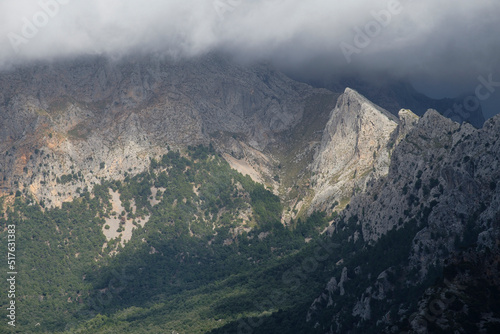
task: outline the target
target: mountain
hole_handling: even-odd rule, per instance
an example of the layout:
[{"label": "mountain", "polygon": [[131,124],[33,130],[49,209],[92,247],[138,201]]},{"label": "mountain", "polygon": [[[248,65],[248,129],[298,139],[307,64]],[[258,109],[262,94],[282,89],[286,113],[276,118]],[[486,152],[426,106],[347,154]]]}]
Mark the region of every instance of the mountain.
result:
[{"label": "mountain", "polygon": [[[268,65],[242,65],[214,53],[183,61],[156,56],[134,57],[118,60],[94,57],[35,64],[0,73],[0,224],[2,241],[16,226],[17,329],[24,333],[362,333],[439,332],[497,332],[500,318],[498,274],[500,223],[499,199],[500,117],[492,117],[479,129],[466,122],[458,123],[430,108],[442,103],[414,95],[408,87],[385,94],[380,87],[320,89],[293,80]],[[12,298],[1,294],[0,305],[6,308]]]},{"label": "mountain", "polygon": [[[390,231],[413,229],[410,248],[405,250],[405,257],[402,262],[394,264],[379,272],[366,272],[361,263],[356,263],[354,268],[344,267],[350,280],[365,281],[367,273],[371,278],[365,284],[365,290],[358,288],[351,296],[351,304],[336,305],[337,288],[328,286],[325,290],[329,299],[317,298],[310,313],[310,319],[319,312],[321,303],[326,306],[324,312],[333,312],[332,319],[341,319],[349,312],[359,321],[356,326],[358,331],[368,330],[375,323],[386,332],[397,332],[389,326],[412,315],[409,303],[398,298],[395,293],[421,284],[435,273],[436,268],[448,268],[439,289],[434,290],[434,296],[450,291],[457,294],[463,308],[475,309],[474,299],[466,287],[476,287],[480,293],[497,293],[498,250],[500,214],[498,208],[499,192],[497,184],[499,177],[500,142],[498,136],[500,128],[500,118],[496,117],[488,121],[482,129],[478,130],[467,124],[461,126],[431,110],[415,123],[393,151],[388,174],[369,185],[365,193],[354,196],[348,209],[344,210],[337,224],[355,220],[357,228],[350,240],[362,239],[365,243],[373,245]],[[409,327],[416,332],[424,331],[423,326],[433,326],[436,332],[448,330],[452,328],[465,332],[475,332],[482,328],[497,328],[495,317],[491,318],[488,312],[475,310],[474,320],[466,311],[467,318],[461,319],[455,314],[441,321],[424,319],[426,307],[431,307],[432,298],[427,297],[426,301],[419,305],[421,314],[416,314],[421,321],[412,321]],[[384,239],[388,247],[397,247],[397,241]],[[347,324],[343,323],[332,332],[344,332]],[[482,279],[490,281],[489,285],[477,286]],[[333,282],[342,282],[342,277],[332,277]],[[439,307],[449,307],[438,298]],[[441,316],[445,310],[441,309],[435,313]],[[323,327],[326,332],[331,322]],[[347,296],[352,292],[345,288]]]},{"label": "mountain", "polygon": [[373,104],[354,90],[347,88],[344,93],[339,99],[324,130],[321,145],[312,166],[314,172],[313,183],[317,185],[315,194],[311,204],[312,208],[325,210],[334,202],[344,203],[350,199],[355,191],[364,191],[368,179],[376,179],[388,173],[390,148],[389,143],[392,135],[398,125],[398,119],[388,112]]},{"label": "mountain", "polygon": [[475,93],[463,94],[454,98],[433,99],[417,91],[410,83],[403,80],[398,81],[390,80],[365,80],[358,78],[344,78],[338,83],[329,83],[322,85],[329,89],[335,90],[347,86],[357,90],[371,101],[395,115],[402,109],[409,109],[419,116],[423,116],[428,109],[434,109],[446,117],[454,120],[459,123],[466,122],[471,124],[477,128],[481,128],[485,121],[481,105],[472,105],[470,98],[475,97]]},{"label": "mountain", "polygon": [[[335,163],[340,163],[342,172],[346,171],[353,156],[357,158],[354,164],[358,168],[364,165],[356,153],[356,145],[361,138],[358,124],[363,124],[361,109],[374,112],[379,121],[373,124],[370,134],[373,155],[371,176],[353,181],[363,181],[358,193],[354,192],[345,208],[329,222],[330,226],[322,231],[328,236],[315,245],[327,242],[337,246],[325,259],[313,252],[304,255],[302,264],[283,272],[283,284],[296,281],[301,289],[312,280],[324,279],[324,287],[322,292],[285,312],[278,312],[268,317],[244,319],[247,324],[258,323],[258,332],[309,333],[395,333],[406,332],[437,333],[450,331],[495,333],[499,328],[499,305],[495,298],[499,295],[498,281],[500,212],[498,208],[499,150],[499,116],[489,119],[480,130],[466,123],[460,125],[430,109],[422,118],[405,109],[399,111],[399,120],[392,121],[393,117],[351,89],[346,89],[326,126],[320,152],[316,161],[328,161],[326,169],[318,169],[318,179],[326,180],[337,172]],[[376,174],[375,157],[381,153],[374,148],[383,148],[388,160],[384,173]],[[353,177],[341,177],[330,184],[322,183],[320,189],[337,189]],[[380,137],[384,145],[374,145]],[[228,325],[225,332],[237,329]]]},{"label": "mountain", "polygon": [[304,84],[295,82],[265,66],[256,66],[247,70],[215,55],[187,61],[166,61],[156,57],[118,62],[98,58],[82,59],[75,62],[62,62],[33,66],[11,71],[0,76],[1,98],[0,116],[1,150],[4,154],[0,160],[3,193],[19,190],[52,207],[77,196],[75,189],[89,187],[103,179],[122,179],[125,173],[137,173],[147,169],[150,158],[166,153],[166,147],[178,148],[209,143],[212,135],[228,133],[241,136],[249,149],[261,150],[274,140],[275,135],[296,125],[301,120],[305,107],[318,96],[333,94],[325,90],[316,90]]}]

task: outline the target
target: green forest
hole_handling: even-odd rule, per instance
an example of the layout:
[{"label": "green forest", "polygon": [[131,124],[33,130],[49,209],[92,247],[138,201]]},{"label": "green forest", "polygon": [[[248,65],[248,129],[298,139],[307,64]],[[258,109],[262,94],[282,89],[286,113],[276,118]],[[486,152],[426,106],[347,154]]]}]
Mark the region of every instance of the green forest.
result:
[{"label": "green forest", "polygon": [[[80,197],[57,208],[44,208],[31,198],[18,195],[12,205],[8,205],[0,221],[2,245],[7,243],[6,225],[15,225],[17,241],[17,326],[13,330],[2,321],[0,331],[8,333],[297,333],[314,333],[314,321],[304,322],[308,308],[333,276],[339,278],[344,267],[351,268],[360,267],[357,274],[351,273],[345,289],[352,292],[338,298],[334,306],[323,313],[314,314],[313,319],[327,319],[335,312],[342,312],[343,302],[363,292],[356,289],[373,281],[382,270],[391,267],[396,273],[407,258],[411,241],[417,230],[416,222],[389,234],[372,246],[348,238],[356,231],[361,232],[355,217],[347,221],[318,212],[284,226],[281,222],[282,206],[278,197],[261,185],[233,170],[211,147],[197,146],[182,152],[171,150],[159,159],[151,160],[149,171],[117,181],[103,181],[91,190],[81,190]],[[110,216],[132,221],[135,226],[131,239],[123,244],[119,238],[107,241],[103,231]],[[119,192],[124,212],[113,212],[110,191]],[[330,236],[323,232],[330,222],[335,222],[335,232]],[[394,305],[405,304],[406,295],[393,296]],[[7,308],[8,298],[2,293],[0,303],[3,310]],[[422,290],[417,286],[405,292],[417,296]],[[377,332],[375,324],[367,324],[365,332]],[[410,279],[415,273],[398,273],[398,277]],[[352,316],[346,308],[344,322],[348,324]],[[137,222],[146,218],[147,222],[143,226]],[[438,268],[432,278],[440,276]]]}]

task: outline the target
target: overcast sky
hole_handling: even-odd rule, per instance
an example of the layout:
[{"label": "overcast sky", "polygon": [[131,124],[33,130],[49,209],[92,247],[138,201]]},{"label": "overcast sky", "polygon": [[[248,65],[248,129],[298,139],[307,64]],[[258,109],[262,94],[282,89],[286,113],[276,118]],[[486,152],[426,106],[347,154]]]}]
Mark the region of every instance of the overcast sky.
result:
[{"label": "overcast sky", "polygon": [[[450,96],[468,90],[473,92],[480,83],[478,76],[500,82],[500,0],[400,0],[355,0],[351,1],[325,0],[72,0],[0,0],[0,68],[16,62],[88,54],[108,54],[116,58],[138,50],[167,53],[179,57],[187,57],[221,49],[247,60],[270,60],[286,69],[302,69],[302,73],[313,77],[325,74],[359,74],[379,72],[411,79],[419,89],[435,97]],[[500,84],[489,88],[495,91],[494,96],[484,101],[489,116],[493,113],[492,105],[500,101]]]}]

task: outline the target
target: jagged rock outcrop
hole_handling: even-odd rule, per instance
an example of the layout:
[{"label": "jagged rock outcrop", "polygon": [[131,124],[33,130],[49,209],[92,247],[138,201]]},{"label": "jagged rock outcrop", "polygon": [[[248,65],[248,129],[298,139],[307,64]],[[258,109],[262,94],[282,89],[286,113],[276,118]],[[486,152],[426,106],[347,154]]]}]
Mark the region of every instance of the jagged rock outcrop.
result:
[{"label": "jagged rock outcrop", "polygon": [[[105,179],[119,180],[147,169],[152,158],[185,146],[210,143],[234,168],[271,187],[286,202],[283,222],[314,210],[338,211],[339,216],[333,216],[327,235],[339,233],[345,242],[340,258],[325,267],[326,287],[312,303],[305,315],[306,321],[330,333],[376,326],[396,333],[405,321],[412,330],[426,330],[415,319],[430,306],[433,295],[447,292],[442,286],[430,286],[420,299],[416,316],[412,317],[409,304],[397,303],[399,293],[424,284],[438,268],[451,265],[455,270],[449,278],[463,309],[448,312],[453,319],[466,313],[471,295],[454,289],[460,285],[490,284],[494,293],[486,297],[497,296],[500,234],[500,115],[488,121],[479,130],[466,123],[460,125],[431,109],[421,118],[408,109],[399,110],[399,119],[348,87],[338,99],[336,94],[298,83],[265,66],[242,67],[214,55],[177,62],[154,57],[115,62],[96,58],[27,67],[0,74],[0,195],[21,191],[47,206],[57,206]],[[376,267],[368,259],[378,261],[360,252],[370,250],[387,234],[397,230],[407,232],[403,254],[390,253],[390,248],[399,240],[385,240],[385,249],[379,253],[403,259],[398,262]],[[105,221],[113,227],[104,235],[110,240],[115,238],[120,224],[124,222],[123,245],[131,233],[133,222],[114,216]],[[119,193],[111,192],[113,211],[124,211]],[[319,323],[326,318],[322,313],[337,307],[343,311],[332,314],[329,323]],[[497,319],[483,311],[478,327]],[[246,220],[253,215],[249,206],[234,219]],[[230,230],[233,236],[251,230],[240,226]],[[461,269],[470,265],[480,269],[480,275]],[[256,239],[262,241],[271,235],[262,231]],[[444,330],[450,329],[447,322],[436,322]],[[231,245],[235,238],[224,239],[224,245]],[[151,201],[157,200],[155,194],[161,189],[153,189]],[[345,326],[344,318],[355,320]],[[159,253],[153,246],[149,254]],[[148,215],[137,224],[147,222]],[[354,258],[360,263],[348,262]]]},{"label": "jagged rock outcrop", "polygon": [[93,186],[103,178],[121,179],[126,174],[138,173],[147,167],[151,158],[165,153],[168,147],[175,149],[191,145],[213,143],[221,154],[236,168],[271,187],[283,198],[286,207],[284,221],[319,210],[343,209],[352,196],[365,190],[367,184],[387,174],[391,151],[415,124],[418,118],[411,112],[402,111],[398,119],[351,89],[346,89],[329,116],[327,112],[336,104],[337,94],[296,82],[265,65],[241,66],[217,55],[209,55],[194,59],[178,61],[154,56],[117,61],[93,57],[27,66],[0,73],[0,189],[5,194],[19,190],[28,193],[48,205],[57,205],[78,195],[78,190]]},{"label": "jagged rock outcrop", "polygon": [[336,108],[332,111],[331,116],[325,128],[319,151],[312,164],[314,191],[314,196],[311,202],[310,210],[325,210],[332,209],[332,203],[337,202],[346,205],[353,194],[365,190],[367,180],[378,178],[387,174],[390,160],[390,149],[389,144],[392,135],[398,125],[398,119],[391,114],[372,103],[352,89],[347,88],[344,93],[338,100]]},{"label": "jagged rock outcrop", "polygon": [[[385,81],[378,78],[375,84],[372,80],[365,80],[359,78],[348,78],[341,80],[340,85],[351,87],[359,92],[371,101],[376,104],[395,115],[403,108],[409,109],[418,116],[423,116],[428,109],[434,109],[444,116],[459,123],[466,122],[472,124],[475,128],[480,128],[484,125],[485,120],[480,103],[476,106],[468,106],[467,104],[470,99],[475,97],[475,92],[468,92],[453,98],[449,98],[433,99],[417,91],[409,82],[389,80]],[[339,85],[339,84],[326,86],[334,91]]]},{"label": "jagged rock outcrop", "polygon": [[490,208],[490,203],[495,199],[494,192],[499,175],[500,144],[498,140],[499,126],[498,116],[486,122],[483,129],[475,129],[469,124],[460,125],[440,115],[431,109],[409,132],[395,149],[392,155],[388,177],[371,184],[367,189],[367,194],[354,197],[346,216],[351,216],[363,206],[364,214],[357,215],[363,227],[363,237],[366,241],[375,240],[382,234],[396,226],[405,224],[427,206],[429,212],[427,217],[420,217],[421,220],[432,221],[443,228],[442,232],[448,234],[456,229],[457,233],[463,226],[464,221],[482,206],[481,212],[489,212],[491,221],[495,218],[496,208]]},{"label": "jagged rock outcrop", "polygon": [[[401,125],[394,135],[396,146],[392,152],[388,175],[369,182],[364,193],[356,195],[338,220],[342,225],[333,225],[343,230],[347,221],[357,230],[361,230],[362,245],[375,245],[387,232],[405,228],[404,233],[410,233],[407,245],[399,245],[407,248],[396,268],[386,268],[381,273],[375,272],[368,273],[368,279],[357,274],[351,279],[365,282],[363,286],[357,286],[358,292],[346,289],[345,294],[352,302],[341,306],[356,318],[355,328],[371,327],[366,320],[377,324],[382,332],[398,333],[404,328],[425,332],[430,327],[422,326],[422,318],[431,326],[447,330],[450,326],[476,332],[495,325],[498,321],[493,314],[473,305],[475,298],[470,291],[475,288],[488,298],[499,293],[498,282],[495,278],[500,251],[500,187],[498,182],[500,175],[500,116],[496,116],[486,122],[482,129],[476,129],[469,124],[458,124],[431,109],[419,120],[407,111],[400,111]],[[454,268],[449,276],[444,272],[448,287],[436,286],[428,288],[422,297],[415,313],[410,312],[408,305],[394,305],[395,294],[412,287],[425,286],[426,282],[442,268],[450,267]],[[453,291],[460,309],[455,308],[433,311],[432,324],[424,316],[439,295]],[[308,314],[309,321],[316,319],[309,314],[319,314],[335,304],[335,298],[331,301],[324,298],[318,298]],[[370,302],[366,298],[377,299],[379,318],[368,318]],[[463,314],[469,317],[466,310],[471,308],[479,311],[473,317],[473,322],[460,320]],[[316,325],[329,328],[337,323],[342,314],[332,314],[331,323]],[[467,291],[455,291],[457,285],[468,286]],[[385,239],[385,244],[398,245],[398,241]]]}]

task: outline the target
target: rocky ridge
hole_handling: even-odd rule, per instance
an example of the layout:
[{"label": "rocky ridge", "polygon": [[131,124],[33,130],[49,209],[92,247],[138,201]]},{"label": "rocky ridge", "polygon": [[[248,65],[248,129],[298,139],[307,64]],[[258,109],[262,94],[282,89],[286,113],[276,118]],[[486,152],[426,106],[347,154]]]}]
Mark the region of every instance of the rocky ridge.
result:
[{"label": "rocky ridge", "polygon": [[[402,229],[413,230],[409,252],[404,255],[405,260],[396,266],[386,268],[381,272],[368,273],[368,284],[357,289],[364,291],[361,295],[346,289],[344,294],[352,296],[352,304],[346,304],[344,312],[350,312],[356,320],[355,327],[362,328],[371,322],[377,323],[384,332],[399,333],[402,327],[423,333],[433,326],[440,326],[441,330],[450,329],[449,323],[442,323],[446,314],[456,320],[450,310],[437,322],[412,321],[424,317],[433,298],[423,295],[420,308],[412,313],[403,304],[396,309],[397,319],[392,312],[394,292],[421,285],[436,274],[436,270],[454,264],[462,269],[463,263],[483,269],[472,270],[457,276],[450,275],[447,289],[437,286],[428,290],[428,296],[445,291],[455,291],[457,286],[477,286],[478,282],[485,279],[481,274],[496,271],[496,262],[500,253],[500,213],[499,208],[500,188],[498,181],[500,177],[500,117],[496,116],[486,122],[482,129],[476,129],[468,124],[457,124],[431,109],[419,120],[407,110],[401,110],[400,115],[401,123],[394,139],[395,147],[392,153],[387,176],[367,182],[366,192],[354,196],[334,227],[340,228],[339,222],[355,222],[356,232],[348,239],[355,243],[360,237],[365,245],[374,244],[390,231]],[[311,321],[316,319],[314,315],[325,311],[335,304],[337,291],[332,284],[328,284],[323,293],[312,304],[307,317]],[[330,323],[321,324],[327,333],[342,332],[339,321],[343,313],[337,313],[332,316]],[[474,325],[475,330],[497,321],[484,312],[477,315]],[[381,318],[373,318],[370,305],[375,304],[379,308],[388,307]],[[363,274],[359,268],[347,268],[351,280],[363,279]],[[470,291],[459,294],[463,308],[471,307]],[[496,293],[498,285],[490,280],[487,286],[489,290],[481,290],[481,294]]]},{"label": "rocky ridge", "polygon": [[348,204],[352,196],[365,190],[367,184],[387,174],[391,151],[415,121],[413,113],[400,113],[399,119],[350,88],[340,94],[299,83],[265,65],[241,66],[216,54],[179,61],[156,56],[132,58],[118,61],[94,57],[28,66],[0,74],[0,189],[5,194],[20,191],[51,207],[78,196],[79,192],[105,179],[123,179],[126,175],[139,173],[148,167],[150,159],[166,153],[170,149],[181,149],[191,145],[212,143],[233,167],[272,188],[285,202],[284,222],[317,210],[341,210]]},{"label": "rocky ridge", "polygon": [[[355,231],[346,239],[364,249],[375,244],[392,231],[415,230],[403,262],[376,272],[364,272],[361,267],[337,262],[342,272],[330,278],[323,293],[313,301],[305,319],[330,333],[343,331],[339,324],[346,314],[356,319],[354,327],[382,326],[385,332],[396,332],[405,326],[416,331],[426,330],[404,304],[391,309],[395,292],[424,283],[438,267],[471,263],[494,275],[484,277],[457,270],[450,277],[452,287],[486,281],[494,287],[499,253],[500,161],[500,116],[495,116],[479,130],[466,123],[460,125],[430,109],[421,119],[407,108],[400,111],[397,118],[349,87],[340,95],[298,83],[266,66],[243,67],[215,56],[179,62],[153,57],[149,59],[131,59],[118,63],[102,59],[84,59],[77,63],[61,63],[23,68],[0,75],[0,86],[4,88],[0,96],[0,180],[3,193],[31,196],[46,206],[58,206],[105,179],[118,179],[147,170],[151,158],[191,145],[211,143],[232,166],[272,188],[286,202],[284,221],[316,210],[337,211],[341,214],[327,231],[331,234],[346,230],[349,223]],[[335,307],[340,297],[347,313],[336,313],[321,323],[317,315]],[[425,311],[433,300],[423,294],[416,315]],[[363,281],[362,292],[350,290],[357,278]],[[444,293],[441,285],[428,288],[428,295]],[[487,314],[480,314],[481,321],[492,320]],[[467,307],[467,296],[464,292],[460,300]]]},{"label": "rocky ridge", "polygon": [[[332,93],[296,82],[267,66],[261,65],[250,67],[241,66],[216,55],[210,55],[195,59],[179,61],[157,57],[130,59],[115,62],[107,59],[95,58],[31,66],[2,73],[0,79],[2,90],[0,97],[0,186],[4,193],[21,191],[50,206],[56,206],[79,195],[79,190],[99,182],[103,178],[116,179],[145,170],[148,166],[150,158],[166,153],[170,149],[179,149],[189,145],[208,144],[214,136],[229,134],[239,135],[237,143],[244,143],[247,152],[261,151],[274,141],[277,134],[293,127],[301,120],[306,101],[318,94],[323,95]],[[223,144],[219,147],[225,153]]]}]

